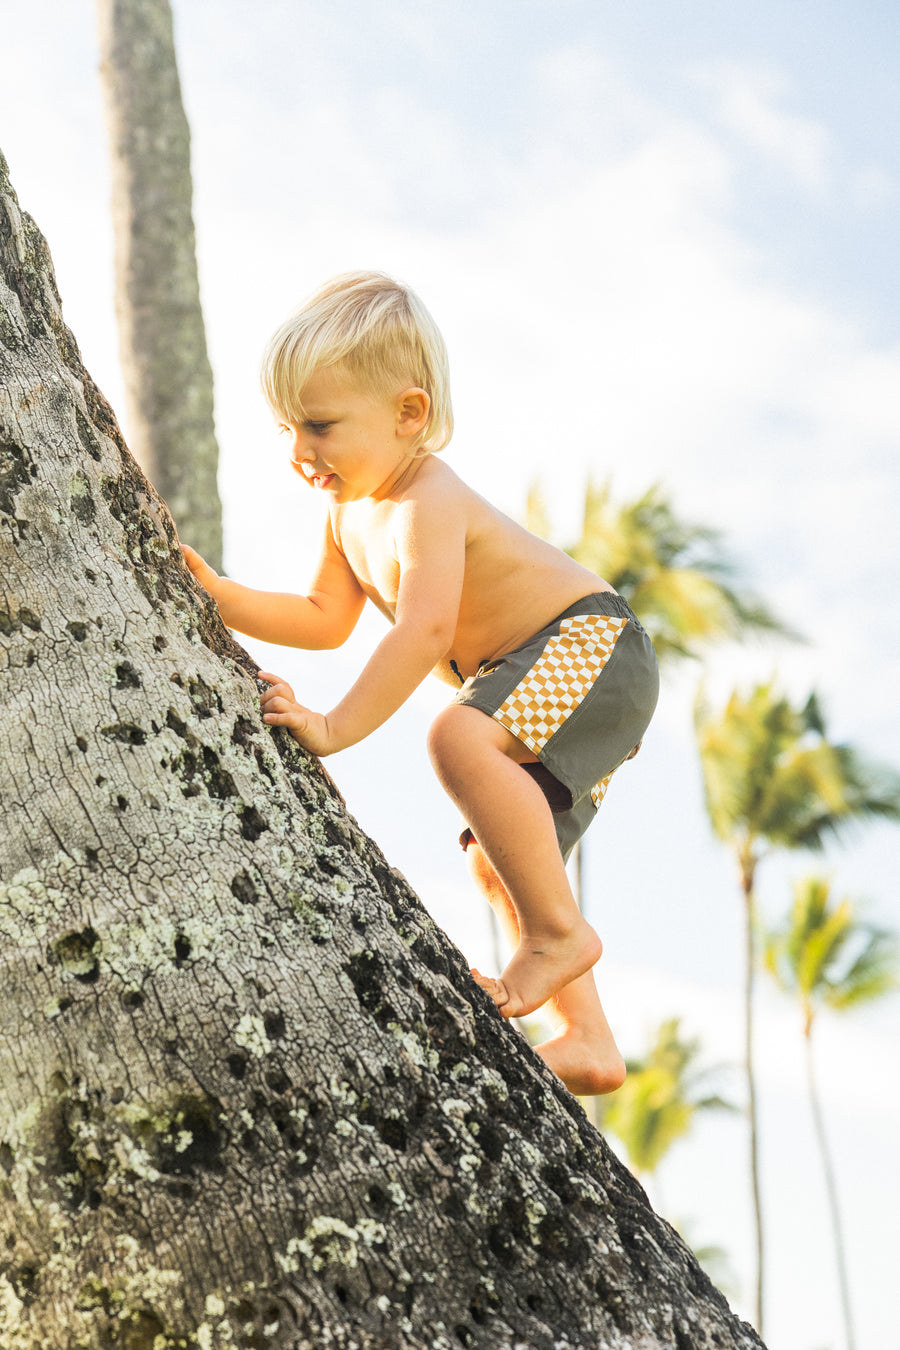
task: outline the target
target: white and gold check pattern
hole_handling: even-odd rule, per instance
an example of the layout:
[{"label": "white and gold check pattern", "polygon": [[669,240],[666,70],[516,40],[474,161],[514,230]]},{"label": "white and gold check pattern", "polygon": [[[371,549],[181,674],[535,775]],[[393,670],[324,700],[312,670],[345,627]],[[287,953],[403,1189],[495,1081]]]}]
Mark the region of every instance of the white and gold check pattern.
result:
[{"label": "white and gold check pattern", "polygon": [[609,774],[592,788],[591,795],[595,809],[598,809],[604,797],[613,774]]},{"label": "white and gold check pattern", "polygon": [[539,659],[493,715],[533,752],[538,753],[587,695],[613,652],[617,639],[628,622],[626,618],[596,615],[580,615],[562,621],[559,635],[549,639]]}]

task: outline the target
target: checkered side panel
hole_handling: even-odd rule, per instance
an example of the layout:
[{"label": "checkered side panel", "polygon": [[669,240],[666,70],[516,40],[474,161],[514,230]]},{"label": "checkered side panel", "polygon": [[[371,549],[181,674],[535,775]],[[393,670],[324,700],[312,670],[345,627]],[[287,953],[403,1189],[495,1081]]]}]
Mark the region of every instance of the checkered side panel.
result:
[{"label": "checkered side panel", "polygon": [[591,795],[595,809],[598,809],[604,797],[613,774],[609,774],[592,788]]},{"label": "checkered side panel", "polygon": [[588,693],[611,655],[620,634],[628,622],[626,618],[594,615],[581,615],[562,621],[560,634],[549,640],[535,665],[496,711],[493,716],[536,754],[541,750]]}]

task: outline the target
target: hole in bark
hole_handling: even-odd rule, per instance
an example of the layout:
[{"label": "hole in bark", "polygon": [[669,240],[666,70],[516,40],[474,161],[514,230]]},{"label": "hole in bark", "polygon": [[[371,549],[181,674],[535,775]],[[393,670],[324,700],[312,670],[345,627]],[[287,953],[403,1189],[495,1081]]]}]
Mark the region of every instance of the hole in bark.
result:
[{"label": "hole in bark", "polygon": [[125,993],[122,998],[122,1004],[127,1009],[138,1009],[144,1005],[144,997],[138,990],[130,990]]},{"label": "hole in bark", "polygon": [[93,460],[99,462],[102,457],[98,439],[90,423],[80,408],[76,406],[75,410],[76,424],[79,440]]},{"label": "hole in bark", "polygon": [[17,1239],[15,1233],[11,1232],[7,1234],[7,1235],[5,1244],[8,1250],[13,1250],[17,1244]]},{"label": "hole in bark", "polygon": [[62,1014],[74,1005],[74,999],[67,996],[59,1000],[58,1005],[59,1013]]},{"label": "hole in bark", "polygon": [[97,580],[97,576],[91,568],[86,568],[84,574],[87,580],[93,584],[95,584]]},{"label": "hole in bark", "polygon": [[322,873],[328,877],[337,876],[341,875],[341,867],[332,863],[328,854],[324,852],[320,852],[316,854],[316,861]]},{"label": "hole in bark", "polygon": [[499,1225],[493,1225],[488,1232],[487,1239],[489,1248],[502,1266],[508,1269],[515,1263],[515,1245],[506,1227]]},{"label": "hole in bark", "polygon": [[280,1010],[276,1012],[267,1014],[264,1018],[264,1026],[267,1036],[272,1040],[276,1040],[281,1038],[285,1035],[286,1029],[285,1016]]},{"label": "hole in bark", "polygon": [[116,723],[101,729],[101,734],[108,739],[133,746],[139,746],[146,744],[146,734],[138,725],[127,723]]},{"label": "hole in bark", "polygon": [[94,1210],[99,1209],[103,1202],[102,1196],[100,1192],[93,1188],[88,1191],[86,1199],[89,1209]]},{"label": "hole in bark", "polygon": [[347,1303],[349,1296],[348,1290],[343,1285],[335,1285],[335,1294],[338,1301],[343,1305]]},{"label": "hole in bark", "polygon": [[96,982],[99,977],[99,960],[100,938],[94,929],[89,926],[79,931],[72,931],[61,936],[48,947],[47,956],[51,964],[58,964],[78,981],[87,984]]},{"label": "hole in bark", "polygon": [[538,1235],[541,1247],[554,1255],[559,1254],[569,1266],[583,1265],[589,1258],[588,1246],[584,1240],[571,1232],[559,1216],[547,1215],[541,1222],[538,1228]]},{"label": "hole in bark", "polygon": [[72,636],[77,642],[81,642],[86,639],[88,632],[88,628],[85,623],[78,621],[70,621],[67,625],[67,629]]},{"label": "hole in bark", "polygon": [[258,893],[252,881],[245,871],[240,871],[233,879],[231,883],[232,894],[243,903],[248,904],[256,903],[258,899]]},{"label": "hole in bark", "polygon": [[352,984],[361,1007],[371,1014],[378,1025],[383,1026],[389,1022],[399,1020],[396,1013],[384,996],[384,985],[385,975],[383,961],[377,952],[366,950],[350,958],[344,968]]},{"label": "hole in bark", "polygon": [[122,812],[128,809],[129,804],[127,798],[119,794],[116,799],[116,809]]},{"label": "hole in bark", "polygon": [[187,960],[190,955],[192,948],[190,941],[184,934],[180,933],[176,935],[174,942],[175,963],[178,967],[182,966]]},{"label": "hole in bark", "polygon": [[481,1121],[479,1131],[478,1140],[487,1158],[494,1163],[501,1160],[504,1150],[504,1141],[503,1134],[491,1122]]},{"label": "hole in bark", "polygon": [[151,1148],[148,1140],[144,1142],[150,1152],[156,1151],[160,1171],[170,1175],[190,1175],[197,1169],[219,1171],[221,1167],[220,1154],[224,1145],[223,1135],[217,1119],[221,1108],[218,1103],[206,1098],[184,1098],[177,1105],[167,1132],[156,1137],[156,1150]]},{"label": "hole in bark", "polygon": [[39,1266],[30,1263],[14,1269],[9,1272],[9,1277],[17,1295],[26,1306],[33,1302],[39,1273]]},{"label": "hole in bark", "polygon": [[80,735],[76,737],[76,746],[82,753],[86,752],[88,748],[88,743],[86,739]]},{"label": "hole in bark", "polygon": [[36,471],[31,457],[26,450],[10,441],[2,440],[0,444],[0,510],[9,516],[15,516],[15,498],[36,476]]},{"label": "hole in bark", "polygon": [[233,779],[229,773],[223,769],[216,753],[210,747],[204,746],[202,750],[204,769],[203,775],[209,795],[219,800],[238,795]]},{"label": "hole in bark", "polygon": [[241,714],[236,719],[232,730],[231,739],[234,744],[247,748],[253,739],[256,729],[255,723]]},{"label": "hole in bark", "polygon": [[161,652],[168,645],[167,640],[163,635],[155,635],[153,642],[154,649],[158,652]]},{"label": "hole in bark", "polygon": [[540,1312],[543,1307],[544,1301],[539,1295],[533,1294],[529,1294],[526,1298],[526,1303],[530,1311],[537,1313]]},{"label": "hole in bark", "polygon": [[120,689],[129,688],[138,688],[142,687],[142,681],[140,676],[136,669],[128,662],[123,662],[117,666],[115,671],[116,677],[116,688]]},{"label": "hole in bark", "polygon": [[122,1319],[119,1324],[121,1328],[117,1338],[121,1350],[153,1350],[157,1337],[165,1335],[165,1326],[156,1314],[139,1308]]},{"label": "hole in bark", "polygon": [[85,850],[85,856],[88,867],[94,869],[98,865],[99,853],[98,849],[87,847]]},{"label": "hole in bark", "polygon": [[389,1117],[381,1121],[377,1126],[378,1133],[385,1144],[398,1151],[405,1151],[407,1147],[407,1134],[402,1121]]},{"label": "hole in bark", "polygon": [[241,1080],[245,1077],[246,1071],[249,1061],[249,1056],[243,1054],[233,1053],[227,1057],[226,1062],[229,1071],[235,1079]]},{"label": "hole in bark", "polygon": [[376,1184],[370,1188],[367,1194],[367,1201],[376,1213],[383,1213],[387,1211],[390,1203],[387,1194],[383,1191],[381,1187]]},{"label": "hole in bark", "polygon": [[559,1197],[564,1204],[568,1205],[576,1201],[577,1195],[571,1185],[569,1175],[563,1168],[551,1164],[541,1169],[541,1177]]},{"label": "hole in bark", "polygon": [[[12,1148],[5,1142],[0,1145],[0,1165],[8,1176],[11,1171],[14,1164],[14,1153]],[[16,1240],[13,1236],[13,1246]]]},{"label": "hole in bark", "polygon": [[[291,1081],[282,1070],[276,1070],[266,1075],[266,1083],[269,1088],[278,1095],[282,1095],[290,1089],[291,1085]],[[274,1116],[275,1106],[273,1106],[272,1111]]]},{"label": "hole in bark", "polygon": [[22,608],[19,612],[19,618],[21,623],[33,631],[41,631],[41,621],[30,609]]},{"label": "hole in bark", "polygon": [[472,1334],[468,1327],[464,1325],[457,1325],[454,1329],[454,1333],[461,1344],[466,1347],[472,1345]]},{"label": "hole in bark", "polygon": [[243,838],[251,842],[256,841],[262,833],[269,829],[268,823],[255,807],[246,805],[238,809],[241,820],[241,833]]},{"label": "hole in bark", "polygon": [[169,708],[166,719],[166,725],[175,732],[179,737],[184,738],[187,732],[187,724],[179,718],[173,709]]},{"label": "hole in bark", "polygon": [[195,708],[201,718],[208,718],[215,712],[221,713],[223,709],[221,697],[217,690],[210,686],[200,678],[188,680],[188,691]]}]

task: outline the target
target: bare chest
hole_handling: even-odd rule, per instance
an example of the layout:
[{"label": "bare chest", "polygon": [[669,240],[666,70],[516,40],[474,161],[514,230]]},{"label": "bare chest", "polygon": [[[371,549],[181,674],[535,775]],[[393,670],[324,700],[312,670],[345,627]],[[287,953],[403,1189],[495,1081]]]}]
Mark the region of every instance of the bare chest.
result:
[{"label": "bare chest", "polygon": [[367,596],[384,612],[393,617],[399,589],[400,571],[390,513],[383,506],[366,503],[354,503],[358,510],[336,512],[333,526],[337,543]]}]

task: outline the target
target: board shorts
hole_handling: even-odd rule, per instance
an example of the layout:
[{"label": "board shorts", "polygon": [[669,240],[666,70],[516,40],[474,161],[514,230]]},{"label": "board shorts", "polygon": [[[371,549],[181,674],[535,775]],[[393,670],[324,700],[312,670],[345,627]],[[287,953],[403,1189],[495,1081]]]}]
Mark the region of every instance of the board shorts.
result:
[{"label": "board shorts", "polygon": [[[659,687],[657,663],[651,640],[623,598],[614,592],[600,592],[582,597],[517,649],[481,663],[475,674],[465,680],[452,702],[477,708],[498,721],[539,758],[537,762],[520,766],[539,783],[550,805],[562,857],[566,859],[595,816],[614,771],[638,749],[657,702]],[[464,849],[475,838],[467,827],[459,838]]]}]

